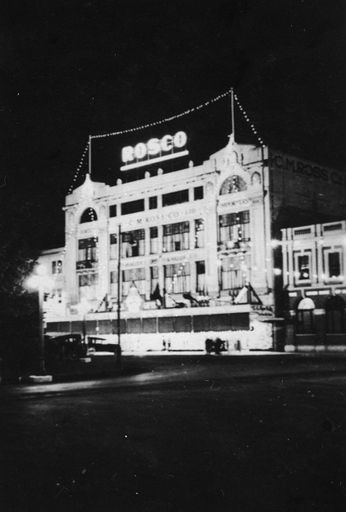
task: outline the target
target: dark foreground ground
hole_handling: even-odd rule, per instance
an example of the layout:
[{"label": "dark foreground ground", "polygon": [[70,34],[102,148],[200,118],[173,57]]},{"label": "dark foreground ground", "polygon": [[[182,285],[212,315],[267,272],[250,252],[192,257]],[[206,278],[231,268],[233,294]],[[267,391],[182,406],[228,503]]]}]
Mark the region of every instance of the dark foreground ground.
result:
[{"label": "dark foreground ground", "polygon": [[0,511],[138,511],[142,512],[189,511],[345,511],[346,504],[346,360],[285,357],[253,359],[212,357],[124,358],[124,366],[136,374],[111,379],[39,386],[2,386],[0,390],[0,475]]}]

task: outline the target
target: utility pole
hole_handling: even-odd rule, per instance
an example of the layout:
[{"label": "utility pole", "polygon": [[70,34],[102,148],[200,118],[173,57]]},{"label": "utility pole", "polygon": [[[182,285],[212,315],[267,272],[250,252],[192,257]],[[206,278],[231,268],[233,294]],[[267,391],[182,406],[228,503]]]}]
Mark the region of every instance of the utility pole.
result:
[{"label": "utility pole", "polygon": [[38,283],[38,295],[39,331],[39,369],[42,375],[46,375],[45,348],[45,340],[44,335],[45,335],[43,306],[44,292],[43,287],[42,278],[43,277],[39,276]]},{"label": "utility pole", "polygon": [[120,327],[121,313],[121,295],[120,297],[121,291],[121,226],[119,223],[118,232],[118,263],[117,272],[118,276],[117,285],[117,327],[118,343],[118,347],[117,352],[119,365],[121,365],[121,331]]}]

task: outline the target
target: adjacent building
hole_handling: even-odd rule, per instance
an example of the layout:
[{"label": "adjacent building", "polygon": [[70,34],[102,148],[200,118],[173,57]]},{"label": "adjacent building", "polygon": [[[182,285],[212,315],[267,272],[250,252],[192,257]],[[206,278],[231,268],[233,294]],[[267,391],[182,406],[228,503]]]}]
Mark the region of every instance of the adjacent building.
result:
[{"label": "adjacent building", "polygon": [[287,294],[287,331],[286,350],[346,350],[346,327],[345,316],[346,282],[345,270],[346,266],[346,220],[331,223],[317,224],[282,230],[283,278],[285,290]]}]

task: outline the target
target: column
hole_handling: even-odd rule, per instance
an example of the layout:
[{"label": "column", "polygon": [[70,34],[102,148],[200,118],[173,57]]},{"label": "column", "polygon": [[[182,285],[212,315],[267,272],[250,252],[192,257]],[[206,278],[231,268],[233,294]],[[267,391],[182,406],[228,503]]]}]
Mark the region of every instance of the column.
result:
[{"label": "column", "polygon": [[271,267],[269,264],[269,260],[271,253],[270,238],[270,234],[265,232],[264,226],[265,222],[263,207],[263,197],[259,197],[252,200],[250,211],[251,255],[251,284],[257,291],[260,290],[265,291],[267,287],[267,279],[270,277],[266,275]]},{"label": "column", "polygon": [[196,291],[197,280],[196,279],[196,263],[194,259],[193,260],[189,260],[190,270],[190,291],[193,293],[197,292]]},{"label": "column", "polygon": [[106,213],[106,208],[103,204],[99,210],[99,218],[98,222],[99,226],[98,233],[98,277],[99,281],[98,286],[98,296],[97,298],[99,302],[109,291],[109,283],[110,279],[109,272],[109,245],[108,222],[108,217]]},{"label": "column", "polygon": [[150,300],[150,289],[151,283],[150,268],[149,261],[150,260],[146,259],[145,268],[145,278],[146,282],[145,293],[145,298],[146,300]]},{"label": "column", "polygon": [[215,199],[213,197],[213,201],[208,201],[206,208],[206,212],[204,220],[205,224],[205,254],[206,276],[206,285],[209,296],[217,296],[219,292],[217,256],[217,243],[218,221],[217,211]]},{"label": "column", "polygon": [[194,220],[190,220],[189,223],[189,249],[192,250],[195,248],[195,224]]},{"label": "column", "polygon": [[66,300],[66,305],[75,304],[79,302],[78,286],[78,282],[76,268],[76,263],[78,258],[77,247],[78,243],[77,236],[77,227],[75,223],[75,212],[72,208],[66,211],[65,218],[65,246],[64,269]]}]

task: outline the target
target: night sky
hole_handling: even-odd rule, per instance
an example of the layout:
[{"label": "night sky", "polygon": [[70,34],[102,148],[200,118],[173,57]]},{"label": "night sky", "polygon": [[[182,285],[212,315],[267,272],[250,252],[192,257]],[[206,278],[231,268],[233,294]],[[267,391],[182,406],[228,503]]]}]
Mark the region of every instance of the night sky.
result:
[{"label": "night sky", "polygon": [[[43,248],[63,244],[64,223],[61,208],[89,135],[130,128],[176,114],[218,95],[233,86],[265,143],[288,152],[346,171],[346,107],[345,103],[346,77],[346,4],[344,0],[263,0],[257,1],[243,0],[181,1],[79,0],[1,1],[0,14],[1,96],[2,142],[0,175],[7,177],[0,194],[29,199],[35,207],[34,225],[40,225],[41,235],[36,242]],[[226,144],[230,128],[229,97],[197,113],[148,131],[136,132],[129,138],[113,137],[94,143],[93,179],[113,184],[119,173],[121,147],[126,143],[135,143],[182,129],[188,133],[191,158],[198,164]],[[242,142],[257,142],[236,110],[237,141]]]}]

